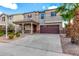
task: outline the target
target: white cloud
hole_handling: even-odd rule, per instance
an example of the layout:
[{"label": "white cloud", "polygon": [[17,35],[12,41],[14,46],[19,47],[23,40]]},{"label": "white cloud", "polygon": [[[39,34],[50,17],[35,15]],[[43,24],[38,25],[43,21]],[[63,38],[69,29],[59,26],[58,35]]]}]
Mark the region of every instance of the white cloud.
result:
[{"label": "white cloud", "polygon": [[56,6],[52,6],[48,7],[48,9],[56,9],[58,7]]},{"label": "white cloud", "polygon": [[0,11],[0,14],[2,14],[4,13]]},{"label": "white cloud", "polygon": [[17,5],[14,3],[0,3],[0,7],[1,6],[12,9],[17,9]]}]

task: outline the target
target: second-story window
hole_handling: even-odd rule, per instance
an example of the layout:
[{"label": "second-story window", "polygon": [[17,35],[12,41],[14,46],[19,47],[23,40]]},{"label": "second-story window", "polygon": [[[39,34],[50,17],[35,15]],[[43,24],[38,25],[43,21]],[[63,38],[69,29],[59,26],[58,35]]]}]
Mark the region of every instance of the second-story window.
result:
[{"label": "second-story window", "polygon": [[26,15],[24,13],[24,18],[26,18]]},{"label": "second-story window", "polygon": [[0,15],[0,20],[2,20],[2,17]]},{"label": "second-story window", "polygon": [[28,14],[28,18],[32,18],[32,15],[30,14]]},{"label": "second-story window", "polygon": [[51,16],[56,16],[56,12],[51,12]]},{"label": "second-story window", "polygon": [[2,21],[5,21],[5,17],[2,17]]},{"label": "second-story window", "polygon": [[44,19],[45,18],[45,14],[43,14],[45,13],[41,14],[41,19]]},{"label": "second-story window", "polygon": [[9,20],[12,20],[13,16],[9,16]]}]

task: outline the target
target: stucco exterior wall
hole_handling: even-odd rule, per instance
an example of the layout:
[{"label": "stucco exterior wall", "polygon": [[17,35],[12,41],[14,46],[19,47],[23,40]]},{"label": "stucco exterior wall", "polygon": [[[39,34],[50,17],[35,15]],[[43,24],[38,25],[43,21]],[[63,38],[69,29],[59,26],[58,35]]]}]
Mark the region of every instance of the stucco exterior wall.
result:
[{"label": "stucco exterior wall", "polygon": [[[36,21],[34,22],[39,22],[38,17],[38,11],[37,13],[33,12],[35,13],[29,13],[27,14],[28,13],[24,14],[25,16],[24,20],[28,21],[31,20]],[[28,16],[29,14],[33,17],[30,18]]]},{"label": "stucco exterior wall", "polygon": [[25,30],[30,30],[31,29],[31,25],[25,25]]},{"label": "stucco exterior wall", "polygon": [[39,15],[39,19],[40,24],[48,23],[55,22],[62,22],[62,18],[58,12],[56,15],[57,16],[51,16],[51,12],[55,12],[55,10],[47,10],[46,12],[45,10],[45,15],[44,19],[41,19],[41,17],[40,19],[41,15]]},{"label": "stucco exterior wall", "polygon": [[55,12],[54,8],[53,10],[49,10],[45,11],[46,16],[51,16],[51,12]]},{"label": "stucco exterior wall", "polygon": [[12,20],[15,21],[23,21],[24,20],[24,16],[20,14],[16,15],[13,15],[13,16]]}]

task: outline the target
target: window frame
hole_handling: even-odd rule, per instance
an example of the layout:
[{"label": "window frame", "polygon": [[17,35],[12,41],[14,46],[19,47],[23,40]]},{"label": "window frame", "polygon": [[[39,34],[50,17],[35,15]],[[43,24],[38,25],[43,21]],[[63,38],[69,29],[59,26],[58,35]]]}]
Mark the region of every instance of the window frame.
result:
[{"label": "window frame", "polygon": [[13,16],[12,14],[10,17],[9,15],[9,20],[12,20]]},{"label": "window frame", "polygon": [[51,12],[51,16],[56,16],[56,12]]},{"label": "window frame", "polygon": [[27,16],[28,18],[32,18],[32,14],[28,14]]},{"label": "window frame", "polygon": [[41,13],[40,15],[41,17],[39,18],[44,19],[45,19],[45,13]]},{"label": "window frame", "polygon": [[5,21],[5,17],[2,17],[2,21]]}]

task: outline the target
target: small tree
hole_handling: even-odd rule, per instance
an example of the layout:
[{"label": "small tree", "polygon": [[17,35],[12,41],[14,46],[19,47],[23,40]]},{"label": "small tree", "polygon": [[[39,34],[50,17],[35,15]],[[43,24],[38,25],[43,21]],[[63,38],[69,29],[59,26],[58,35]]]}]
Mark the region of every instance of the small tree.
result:
[{"label": "small tree", "polygon": [[9,24],[8,27],[8,32],[14,32],[15,26],[13,24]]}]

